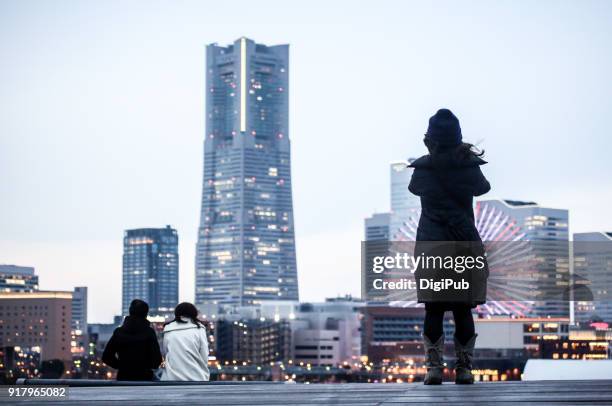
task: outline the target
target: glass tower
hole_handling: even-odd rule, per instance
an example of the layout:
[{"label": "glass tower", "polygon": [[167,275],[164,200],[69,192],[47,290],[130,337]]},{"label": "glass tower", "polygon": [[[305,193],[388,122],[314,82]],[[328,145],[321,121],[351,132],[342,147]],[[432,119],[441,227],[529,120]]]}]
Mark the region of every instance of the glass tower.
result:
[{"label": "glass tower", "polygon": [[250,305],[269,300],[298,300],[298,287],[295,250],[290,163],[290,144],[288,130],[288,45],[266,46],[241,37],[226,48],[213,44],[206,47],[206,132],[204,144],[204,164],[200,222],[196,252],[196,276],[195,297],[198,304]]},{"label": "glass tower", "polygon": [[401,230],[410,220],[418,222],[420,211],[420,198],[412,194],[408,189],[412,175],[414,170],[408,166],[416,159],[413,158],[406,160],[391,162],[390,167],[391,191],[391,204],[389,238],[392,241],[404,240]]},{"label": "glass tower", "polygon": [[584,285],[593,297],[585,297],[576,292],[574,305],[575,313],[575,320],[581,323],[598,322],[612,323],[612,232],[587,232],[574,234],[574,273],[576,280],[576,286]]},{"label": "glass tower", "polygon": [[178,303],[178,236],[177,231],[169,226],[163,228],[149,228],[126,230],[124,236],[123,269],[122,302],[122,314],[126,316],[129,312],[129,305],[133,299],[140,299],[146,301],[149,305],[151,315],[173,310]]}]

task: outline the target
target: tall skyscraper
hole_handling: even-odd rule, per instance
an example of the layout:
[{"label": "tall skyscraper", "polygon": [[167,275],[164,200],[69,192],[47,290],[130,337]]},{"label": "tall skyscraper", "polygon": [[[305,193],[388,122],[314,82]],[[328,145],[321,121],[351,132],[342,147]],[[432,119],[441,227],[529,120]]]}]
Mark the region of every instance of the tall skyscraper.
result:
[{"label": "tall skyscraper", "polygon": [[408,189],[412,175],[414,170],[408,166],[415,159],[411,159],[391,162],[390,167],[391,193],[390,230],[389,228],[390,240],[395,241],[399,241],[404,240],[405,235],[402,231],[407,225],[418,221],[420,213],[420,198],[412,194]]},{"label": "tall skyscraper", "polygon": [[299,300],[295,249],[288,119],[289,45],[266,46],[245,38],[241,38],[225,48],[214,44],[207,46],[206,77],[206,127],[201,214],[196,251],[196,303],[242,305],[254,304],[269,300]]},{"label": "tall skyscraper", "polygon": [[35,273],[33,267],[29,267],[13,265],[0,265],[0,292],[33,292],[39,290],[38,277]]},{"label": "tall skyscraper", "polygon": [[177,231],[169,226],[163,228],[149,228],[126,230],[124,236],[123,271],[122,300],[122,313],[126,316],[129,312],[129,305],[133,299],[140,299],[146,301],[149,305],[151,314],[170,311],[178,304],[178,274],[179,264]]}]

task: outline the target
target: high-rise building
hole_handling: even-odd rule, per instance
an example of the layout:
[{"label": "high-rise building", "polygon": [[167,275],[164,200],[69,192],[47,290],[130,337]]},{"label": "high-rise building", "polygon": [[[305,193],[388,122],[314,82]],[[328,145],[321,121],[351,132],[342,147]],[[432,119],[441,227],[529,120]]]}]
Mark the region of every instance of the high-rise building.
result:
[{"label": "high-rise building", "polygon": [[585,233],[574,233],[573,237],[574,257],[574,274],[575,286],[584,288],[589,290],[583,293],[576,289],[574,296],[575,320],[582,323],[602,321],[608,323],[612,323],[612,232],[587,232]]},{"label": "high-rise building", "polygon": [[178,239],[177,231],[169,226],[163,228],[147,228],[126,230],[124,236],[122,302],[122,313],[126,316],[129,312],[129,305],[133,299],[140,299],[145,301],[149,304],[150,314],[172,311],[178,302],[178,272],[179,268]]},{"label": "high-rise building", "polygon": [[11,265],[0,265],[0,292],[33,292],[38,290],[38,277],[34,272],[34,268],[30,267]]},{"label": "high-rise building", "polygon": [[401,232],[408,224],[418,222],[420,211],[420,198],[412,194],[408,189],[412,175],[414,170],[408,166],[415,159],[411,159],[391,162],[390,167],[391,193],[390,230],[389,228],[390,240],[395,241],[400,241],[405,239],[405,234]]},{"label": "high-rise building", "polygon": [[87,331],[87,309],[88,287],[75,287],[73,292],[72,305],[72,319],[71,328],[74,330],[79,330],[84,333],[88,332]]},{"label": "high-rise building", "polygon": [[[515,249],[504,262],[499,260],[491,261],[488,294],[490,298],[496,289],[505,296],[516,295],[517,301],[505,299],[497,304],[486,304],[485,308],[495,313],[495,307],[511,314],[517,313],[522,316],[551,317],[569,317],[569,244],[568,235],[569,215],[568,210],[544,207],[534,202],[498,199],[478,201],[475,210],[476,225],[489,253],[492,241],[508,241],[502,247]],[[528,310],[519,298],[527,291],[535,293],[534,302]],[[505,279],[497,281],[498,267],[512,270],[512,277],[507,279],[507,272],[502,273]],[[512,258],[518,258],[519,262],[513,265]],[[521,240],[529,243],[520,244]]]},{"label": "high-rise building", "polygon": [[266,46],[241,37],[226,48],[215,44],[207,46],[206,75],[206,127],[200,225],[196,250],[196,304],[210,304],[248,305],[270,300],[298,300],[298,287],[295,250],[288,116],[289,45]]},{"label": "high-rise building", "polygon": [[389,251],[390,231],[390,225],[391,213],[375,213],[370,217],[365,219],[364,224],[364,240],[361,244],[361,259],[362,263],[361,282],[362,291],[361,295],[364,299],[369,297],[369,290],[367,287],[372,286],[373,280],[376,275],[370,272],[365,272],[373,261],[374,257],[388,255]]}]

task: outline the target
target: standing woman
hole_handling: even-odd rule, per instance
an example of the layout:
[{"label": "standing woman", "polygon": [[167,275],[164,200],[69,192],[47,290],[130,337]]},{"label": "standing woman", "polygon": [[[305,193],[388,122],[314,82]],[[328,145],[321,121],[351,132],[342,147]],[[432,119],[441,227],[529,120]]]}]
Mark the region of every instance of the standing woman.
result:
[{"label": "standing woman", "polygon": [[165,355],[165,365],[161,380],[166,381],[208,381],[210,374],[208,366],[208,358],[209,354],[208,337],[206,326],[197,318],[198,310],[193,304],[185,302],[177,305],[175,309],[175,319],[165,324],[163,332],[163,347]]},{"label": "standing woman", "polygon": [[[469,241],[482,247],[482,242],[475,225],[473,209],[473,197],[482,195],[490,191],[490,186],[479,168],[486,163],[481,157],[484,153],[478,151],[470,144],[463,142],[459,121],[449,109],[440,109],[429,121],[429,125],[424,141],[429,153],[413,162],[410,166],[415,169],[408,189],[414,194],[420,196],[422,210],[416,237],[417,243],[424,241]],[[455,323],[455,335],[454,340],[456,356],[455,373],[455,383],[460,384],[471,384],[475,381],[471,373],[472,360],[476,337],[471,309],[485,301],[482,297],[477,301],[471,300],[451,301],[435,300],[424,292],[417,290],[418,300],[425,303],[425,316],[423,337],[428,371],[424,381],[426,385],[442,383],[444,342],[443,324],[445,311],[452,311]]]}]

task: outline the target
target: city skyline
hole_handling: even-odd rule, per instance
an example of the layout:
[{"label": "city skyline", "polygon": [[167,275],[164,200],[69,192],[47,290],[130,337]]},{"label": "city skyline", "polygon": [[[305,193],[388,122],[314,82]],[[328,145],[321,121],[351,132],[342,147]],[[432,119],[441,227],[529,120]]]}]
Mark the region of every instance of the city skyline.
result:
[{"label": "city skyline", "polygon": [[[612,67],[607,39],[612,6],[591,1],[581,5],[519,2],[512,5],[473,4],[473,8],[446,3],[446,14],[437,7],[412,4],[380,7],[334,2],[323,17],[308,9],[270,2],[266,8],[244,3],[245,14],[228,23],[222,17],[232,13],[228,6],[203,7],[192,2],[177,10],[149,9],[142,20],[141,6],[134,2],[117,13],[117,4],[73,7],[40,3],[34,9],[24,3],[0,4],[0,48],[10,63],[0,66],[5,88],[0,95],[0,170],[10,181],[1,183],[0,262],[34,266],[41,277],[41,289],[62,289],[73,285],[89,286],[92,320],[108,320],[120,311],[117,284],[121,274],[121,234],[124,229],[174,224],[181,236],[181,299],[193,300],[194,250],[201,177],[201,140],[204,133],[203,43],[228,43],[243,35],[271,44],[292,44],[291,123],[297,255],[301,295],[307,301],[341,293],[359,293],[359,243],[363,235],[362,219],[373,212],[388,211],[388,162],[426,153],[421,141],[428,117],[440,106],[450,107],[460,118],[466,139],[482,143],[490,163],[483,169],[494,187],[489,196],[538,201],[542,205],[571,210],[571,232],[612,230],[612,218],[607,215],[612,193],[605,185],[609,177],[607,159],[610,144],[605,116],[610,107],[610,83],[600,80]],[[372,72],[381,72],[381,59],[365,57],[365,48],[393,56],[393,75],[374,77]],[[127,174],[143,178],[135,184]],[[453,58],[453,69],[448,69],[447,58]],[[481,36],[483,28],[496,34]]]}]

